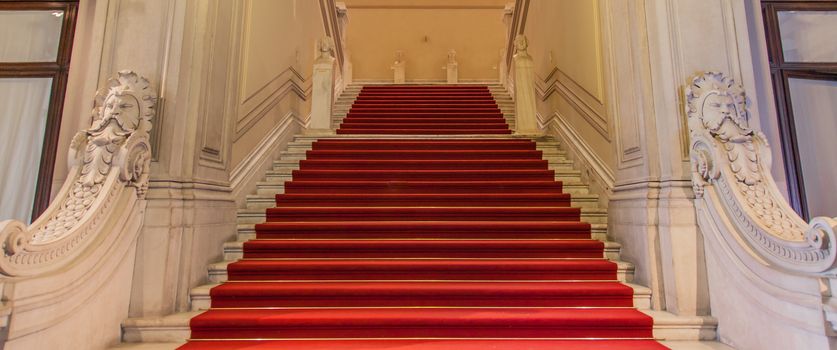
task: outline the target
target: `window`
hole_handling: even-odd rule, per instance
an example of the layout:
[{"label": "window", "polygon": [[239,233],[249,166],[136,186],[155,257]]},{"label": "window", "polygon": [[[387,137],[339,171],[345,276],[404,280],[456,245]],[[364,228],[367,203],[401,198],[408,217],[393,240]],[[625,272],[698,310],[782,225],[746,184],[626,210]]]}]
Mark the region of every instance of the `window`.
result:
[{"label": "window", "polygon": [[0,191],[0,220],[12,218],[24,221],[37,217],[49,204],[56,151],[68,73],[78,1],[10,1],[0,0],[0,127]]},{"label": "window", "polygon": [[833,216],[837,211],[837,184],[837,158],[833,138],[837,133],[837,60],[837,39],[834,35],[837,31],[837,1],[762,0],[762,11],[764,18],[771,72],[776,99],[781,137],[781,147],[784,156],[791,204],[806,219],[816,216]]}]

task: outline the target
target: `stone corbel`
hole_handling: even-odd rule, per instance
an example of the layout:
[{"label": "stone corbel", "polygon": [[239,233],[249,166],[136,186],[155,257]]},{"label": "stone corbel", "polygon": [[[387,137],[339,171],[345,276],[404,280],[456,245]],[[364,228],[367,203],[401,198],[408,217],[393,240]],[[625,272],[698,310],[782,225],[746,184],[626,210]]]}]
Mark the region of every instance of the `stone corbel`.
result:
[{"label": "stone corbel", "polygon": [[819,217],[808,223],[798,216],[782,196],[770,174],[770,149],[763,134],[749,128],[748,102],[742,87],[721,73],[709,72],[697,76],[685,90],[686,106],[691,142],[690,152],[694,190],[698,204],[709,209],[700,215],[716,214],[704,219],[714,221],[718,227],[724,227],[731,239],[727,242],[741,242],[747,247],[736,251],[749,252],[756,260],[765,262],[772,267],[792,274],[834,277],[837,258],[835,232],[837,228],[837,218]]},{"label": "stone corbel", "polygon": [[148,186],[148,177],[151,156],[149,138],[155,106],[156,96],[148,81],[131,71],[120,71],[116,77],[109,80],[106,86],[97,93],[91,127],[76,134],[69,150],[70,176],[49,208],[30,227],[19,221],[7,220],[0,223],[0,241],[2,245],[2,256],[0,260],[0,275],[7,277],[24,277],[44,274],[64,268],[82,255],[93,242],[100,241],[111,232],[104,232],[103,223],[112,215],[119,215],[123,196],[132,196],[134,201],[144,199]]}]

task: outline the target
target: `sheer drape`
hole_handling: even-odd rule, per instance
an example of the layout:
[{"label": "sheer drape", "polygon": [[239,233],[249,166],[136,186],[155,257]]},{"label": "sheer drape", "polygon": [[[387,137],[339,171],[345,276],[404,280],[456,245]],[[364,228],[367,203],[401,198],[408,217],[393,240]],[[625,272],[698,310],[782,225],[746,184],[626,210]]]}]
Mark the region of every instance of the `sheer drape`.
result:
[{"label": "sheer drape", "polygon": [[0,141],[0,191],[0,220],[12,218],[28,222],[31,214],[42,147],[51,87],[51,78],[9,78],[0,80]]},{"label": "sheer drape", "polygon": [[[0,78],[0,220],[13,218],[29,223],[35,193],[51,91],[52,78],[38,77],[22,78]],[[0,11],[0,62],[55,62],[61,30],[63,11]]]}]

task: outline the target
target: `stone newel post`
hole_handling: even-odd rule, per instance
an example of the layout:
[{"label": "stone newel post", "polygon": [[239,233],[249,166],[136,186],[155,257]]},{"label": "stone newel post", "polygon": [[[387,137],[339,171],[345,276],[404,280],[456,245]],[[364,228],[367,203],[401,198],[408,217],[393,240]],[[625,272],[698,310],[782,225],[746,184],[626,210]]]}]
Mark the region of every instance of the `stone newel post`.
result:
[{"label": "stone newel post", "polygon": [[403,51],[398,50],[400,51],[396,51],[396,60],[391,67],[392,71],[393,69],[394,78],[393,80],[395,84],[404,84],[406,80],[405,77],[405,65],[406,63],[403,56]]},{"label": "stone newel post", "polygon": [[458,84],[458,64],[456,60],[456,51],[451,49],[448,53],[448,60],[446,66],[442,68],[445,69],[447,73],[447,84]]},{"label": "stone newel post", "polygon": [[536,113],[536,97],[534,77],[534,65],[533,60],[527,51],[528,43],[525,36],[519,34],[514,41],[515,47],[515,53],[513,57],[514,63],[515,85],[514,83],[515,109],[515,113],[517,120],[517,128],[516,133],[526,135],[539,135],[543,133],[538,124]]},{"label": "stone newel post", "polygon": [[308,129],[308,133],[332,133],[331,121],[334,92],[335,68],[335,59],[332,55],[334,44],[330,37],[323,37],[318,42],[318,57],[314,60],[314,65],[312,81],[312,103],[310,123]]}]

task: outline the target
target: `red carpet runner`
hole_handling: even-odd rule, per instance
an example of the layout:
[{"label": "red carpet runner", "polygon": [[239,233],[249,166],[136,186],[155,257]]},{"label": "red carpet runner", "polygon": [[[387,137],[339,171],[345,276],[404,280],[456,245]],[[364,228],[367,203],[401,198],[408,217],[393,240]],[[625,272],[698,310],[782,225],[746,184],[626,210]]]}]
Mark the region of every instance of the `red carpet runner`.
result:
[{"label": "red carpet runner", "polygon": [[212,309],[191,320],[192,340],[180,349],[345,349],[458,350],[481,349],[666,349],[651,339],[653,319],[633,308],[633,289],[616,281],[617,265],[603,258],[603,244],[591,238],[590,225],[580,221],[580,209],[570,207],[570,196],[565,193],[533,141],[498,137],[511,132],[488,89],[482,86],[365,86],[337,133],[342,134],[489,134],[493,137],[445,139],[347,138],[318,140],[285,186],[285,193],[276,196],[276,207],[267,210],[267,222],[256,226],[257,239],[244,243],[244,259],[228,265],[228,282],[211,290]]}]

